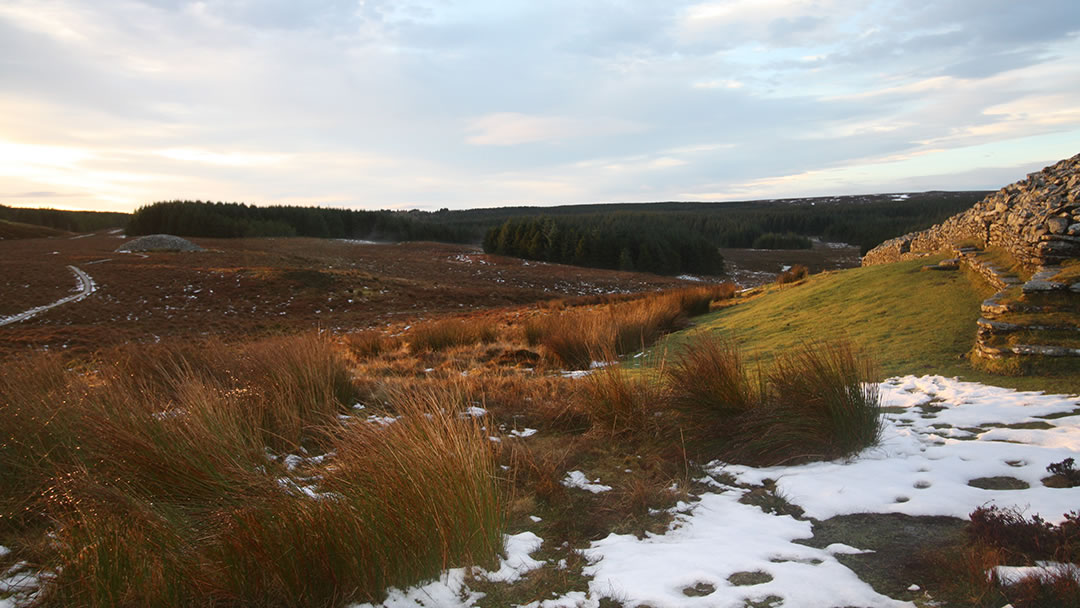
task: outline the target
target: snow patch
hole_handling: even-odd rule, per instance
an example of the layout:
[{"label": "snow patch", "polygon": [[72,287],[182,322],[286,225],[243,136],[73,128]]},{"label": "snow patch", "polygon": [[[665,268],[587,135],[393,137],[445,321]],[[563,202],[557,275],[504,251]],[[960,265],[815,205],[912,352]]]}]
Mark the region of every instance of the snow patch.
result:
[{"label": "snow patch", "polygon": [[579,471],[570,471],[561,483],[566,487],[571,488],[577,488],[589,491],[595,493],[610,491],[612,487],[598,483],[599,479],[590,482],[583,472]]},{"label": "snow patch", "polygon": [[1019,567],[1009,566],[998,566],[987,572],[988,577],[996,577],[1003,585],[1007,586],[1015,584],[1026,578],[1034,577],[1043,582],[1052,582],[1055,578],[1063,576],[1070,576],[1080,582],[1080,567],[1075,564],[1043,561],[1037,561],[1035,566],[1023,566]]},{"label": "snow patch", "polygon": [[[778,491],[806,511],[806,516],[824,520],[839,515],[864,512],[951,516],[965,519],[975,508],[994,503],[1007,507],[1020,505],[1052,522],[1061,522],[1064,513],[1076,508],[1077,491],[1042,486],[1048,465],[1075,456],[1080,447],[1080,415],[1047,420],[1039,417],[1076,411],[1080,404],[1078,397],[1017,391],[936,376],[891,378],[880,385],[884,405],[902,412],[888,414],[880,443],[851,459],[792,466],[760,468],[712,463],[710,473],[730,473],[741,483],[760,485],[768,478],[776,481]],[[1010,477],[1026,483],[1029,489],[993,490],[970,486],[969,481],[987,477]],[[1013,429],[990,426],[1031,423],[1052,424],[1050,429]]]},{"label": "snow patch", "polygon": [[[434,606],[440,608],[465,608],[475,605],[476,601],[483,597],[482,593],[473,591],[466,585],[466,568],[454,568],[443,572],[436,580],[403,590],[395,588],[388,590],[388,597],[381,604],[351,604],[348,608],[430,608]],[[482,579],[500,582],[513,582],[529,571],[542,566],[544,562],[532,558],[529,554],[536,551],[542,544],[542,539],[531,532],[525,532],[518,534],[504,536],[506,557],[501,559],[499,569],[494,572],[488,572],[479,568],[473,569],[473,575]]]},{"label": "snow patch", "polygon": [[[757,507],[739,503],[742,492],[733,490],[724,493],[703,495],[690,514],[679,516],[666,533],[639,539],[632,535],[613,534],[592,544],[584,555],[594,563],[585,569],[591,576],[590,597],[611,597],[628,606],[647,604],[656,608],[683,606],[743,606],[746,601],[759,601],[771,595],[783,598],[784,604],[806,608],[828,608],[847,605],[885,607],[913,606],[879,594],[838,561],[832,553],[792,542],[813,537],[811,522],[766,513]],[[760,570],[772,577],[768,582],[746,586],[733,585],[728,580],[734,573]],[[689,597],[681,591],[700,583],[716,587],[714,592],[702,597]]]}]

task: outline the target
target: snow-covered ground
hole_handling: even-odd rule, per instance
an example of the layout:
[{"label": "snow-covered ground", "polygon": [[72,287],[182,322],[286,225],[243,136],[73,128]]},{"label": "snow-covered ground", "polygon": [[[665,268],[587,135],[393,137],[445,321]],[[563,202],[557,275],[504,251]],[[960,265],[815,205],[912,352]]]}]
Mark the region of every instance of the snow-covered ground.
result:
[{"label": "snow-covered ground", "polygon": [[[847,513],[895,513],[965,517],[977,507],[989,504],[1023,508],[1055,523],[1080,505],[1080,488],[1049,488],[1042,485],[1047,465],[1079,454],[1080,446],[1080,398],[1010,390],[936,376],[893,378],[881,384],[883,404],[889,408],[880,444],[848,460],[784,467],[758,468],[712,463],[706,468],[715,491],[703,495],[694,503],[677,505],[675,519],[667,533],[642,538],[614,534],[593,543],[584,552],[590,564],[584,573],[592,577],[588,590],[529,604],[536,608],[597,607],[601,598],[610,597],[630,607],[646,604],[654,608],[683,606],[742,607],[749,601],[805,607],[864,606],[914,606],[879,594],[835,558],[837,554],[859,552],[861,548],[835,544],[819,550],[792,541],[813,537],[811,522],[769,513],[738,501],[746,489],[722,483],[726,479],[749,485],[773,479],[779,492],[813,518],[823,519]],[[384,605],[393,608],[429,606],[465,607],[475,604],[479,594],[469,588],[464,570],[456,569],[425,586],[394,591]],[[508,581],[544,564],[528,556],[544,542],[532,532],[507,537],[507,556],[497,574],[481,574],[479,578]],[[991,490],[970,486],[970,481],[990,477],[1009,477],[1030,485],[1029,489]],[[568,472],[568,486],[591,490],[584,472]]]}]

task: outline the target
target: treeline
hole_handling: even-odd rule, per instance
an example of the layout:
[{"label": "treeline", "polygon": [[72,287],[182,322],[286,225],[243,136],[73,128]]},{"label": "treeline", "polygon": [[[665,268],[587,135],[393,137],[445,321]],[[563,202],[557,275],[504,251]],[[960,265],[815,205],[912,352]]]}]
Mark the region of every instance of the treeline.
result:
[{"label": "treeline", "polygon": [[438,223],[427,218],[432,214],[420,212],[371,211],[293,206],[258,206],[235,203],[192,201],[166,201],[141,207],[133,213],[127,227],[127,234],[134,235],[164,233],[182,236],[228,238],[245,237],[293,236],[404,241],[411,240],[429,240],[447,242],[471,242],[479,239],[475,229]]},{"label": "treeline", "polygon": [[[858,246],[864,252],[890,238],[926,228],[968,208],[988,193],[981,191],[964,192],[934,192],[916,193],[900,200],[890,195],[866,195],[766,201],[716,203],[667,202],[561,206],[548,208],[512,207],[455,211],[444,210],[427,214],[432,221],[482,235],[510,220],[541,217],[571,220],[604,214],[647,213],[652,217],[662,216],[683,225],[690,233],[707,239],[719,247],[744,248],[803,248],[808,246],[810,236],[833,242],[843,242]],[[641,227],[647,235],[650,226],[645,222]]]},{"label": "treeline", "polygon": [[812,249],[812,244],[810,238],[790,232],[783,234],[769,232],[761,235],[755,238],[751,246],[753,249]]},{"label": "treeline", "polygon": [[128,220],[129,214],[116,212],[72,211],[47,208],[23,208],[0,205],[0,220],[4,220],[47,227],[72,232],[91,232],[108,228],[123,228]]},{"label": "treeline", "polygon": [[692,273],[719,274],[723,271],[723,259],[714,243],[677,220],[659,213],[642,213],[617,212],[590,216],[560,217],[549,216],[506,220],[502,225],[489,229],[484,238],[483,245],[485,252],[551,262],[602,268],[643,271],[664,274]]},{"label": "treeline", "polygon": [[403,241],[422,240],[462,243],[483,243],[486,251],[532,259],[596,267],[646,271],[664,274],[692,273],[711,274],[720,272],[723,262],[716,248],[810,248],[811,237],[856,245],[864,252],[887,239],[930,226],[975,204],[986,192],[926,192],[903,197],[876,195],[727,203],[691,203],[681,202],[496,208],[455,211],[370,211],[292,206],[258,206],[235,203],[192,201],[159,202],[139,208],[127,224],[128,235],[167,233],[183,236],[230,237],[297,236]]}]

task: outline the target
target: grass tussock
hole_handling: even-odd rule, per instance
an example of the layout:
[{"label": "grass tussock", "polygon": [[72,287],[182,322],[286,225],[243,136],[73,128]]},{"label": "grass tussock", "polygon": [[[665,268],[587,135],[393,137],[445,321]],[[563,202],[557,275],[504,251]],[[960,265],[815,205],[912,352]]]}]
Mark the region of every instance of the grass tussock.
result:
[{"label": "grass tussock", "polygon": [[699,448],[710,456],[747,464],[770,465],[841,457],[853,454],[877,441],[881,430],[880,398],[873,380],[876,371],[847,342],[809,343],[777,357],[770,368],[749,372],[737,347],[721,338],[702,333],[692,339],[665,370],[673,404],[682,414]]},{"label": "grass tussock", "polygon": [[807,266],[800,264],[796,264],[787,270],[779,274],[776,280],[777,285],[784,285],[797,282],[805,278],[809,275],[809,270]]},{"label": "grass tussock", "polygon": [[53,357],[29,358],[0,380],[0,461],[5,490],[0,497],[0,534],[19,557],[52,574],[40,597],[41,605],[78,606],[230,604],[321,606],[380,599],[386,587],[410,585],[448,566],[490,562],[500,548],[504,506],[490,443],[472,418],[460,417],[460,403],[447,393],[397,394],[390,399],[397,421],[383,425],[347,416],[355,393],[343,355],[323,336],[269,339],[245,345],[160,346],[114,352],[88,370],[70,370]]},{"label": "grass tussock", "polygon": [[666,399],[665,390],[658,378],[651,374],[633,373],[618,366],[610,366],[589,375],[585,380],[585,398],[589,405],[588,411],[591,421],[591,428],[608,438],[642,437],[656,434],[658,430],[658,417],[662,415]]},{"label": "grass tussock", "polygon": [[347,334],[344,338],[345,347],[361,360],[374,359],[397,350],[401,345],[400,338],[388,336],[379,330],[366,330]]},{"label": "grass tussock", "polygon": [[617,356],[637,351],[649,346],[666,333],[686,327],[688,317],[708,312],[710,302],[733,297],[736,291],[734,284],[726,283],[719,285],[698,287],[663,292],[627,301],[615,301],[598,308],[588,309],[575,309],[534,317],[523,326],[524,337],[529,345],[542,347],[554,358],[570,369],[586,369],[600,353],[612,353]]},{"label": "grass tussock", "polygon": [[747,411],[760,400],[760,390],[753,382],[737,345],[727,339],[696,339],[679,352],[665,369],[674,404],[699,416],[714,416],[727,417]]},{"label": "grass tussock", "polygon": [[492,322],[480,319],[446,319],[427,322],[412,328],[407,338],[411,352],[415,353],[427,351],[441,351],[452,347],[494,342],[498,335],[497,330]]},{"label": "grass tussock", "polygon": [[[793,436],[783,451],[792,453],[804,448],[814,458],[833,458],[847,456],[875,443],[880,436],[882,420],[877,385],[872,380],[878,375],[869,358],[862,355],[847,342],[808,343],[778,358],[767,375],[765,407],[776,418],[793,418],[788,432]],[[771,438],[761,438],[766,444],[753,449],[760,453],[768,453]]]}]

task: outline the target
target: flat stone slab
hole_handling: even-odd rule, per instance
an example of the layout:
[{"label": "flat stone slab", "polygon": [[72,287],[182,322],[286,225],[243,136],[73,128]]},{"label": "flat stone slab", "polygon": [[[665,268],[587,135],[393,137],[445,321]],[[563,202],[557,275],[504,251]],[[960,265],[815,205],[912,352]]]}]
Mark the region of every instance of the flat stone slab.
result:
[{"label": "flat stone slab", "polygon": [[1058,291],[1063,291],[1068,288],[1065,284],[1056,282],[1036,279],[1034,278],[1023,284],[1022,289],[1024,293],[1040,293]]},{"label": "flat stone slab", "polygon": [[1055,347],[1043,346],[1043,344],[1017,344],[1011,350],[1017,354],[1039,354],[1043,356],[1080,356],[1080,349],[1071,349],[1067,347]]}]

